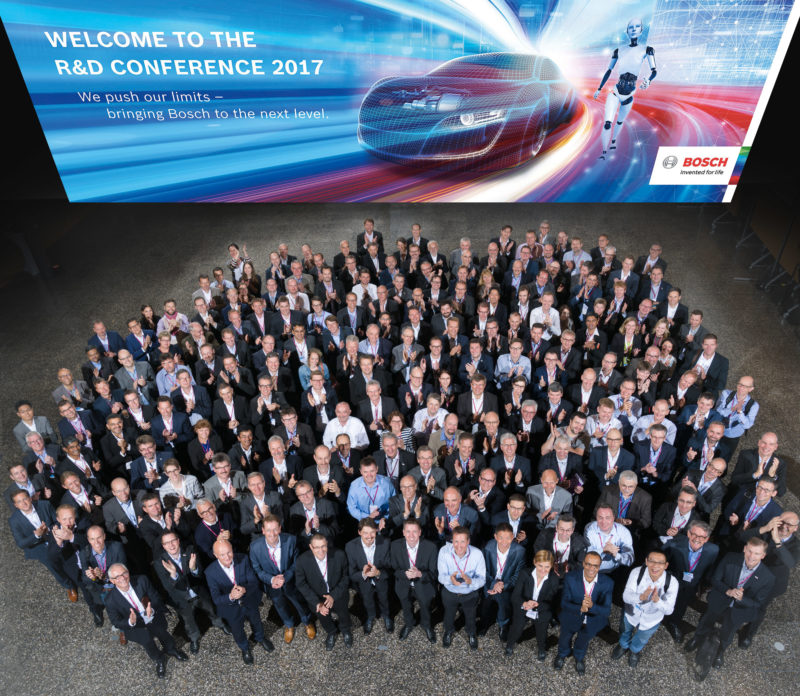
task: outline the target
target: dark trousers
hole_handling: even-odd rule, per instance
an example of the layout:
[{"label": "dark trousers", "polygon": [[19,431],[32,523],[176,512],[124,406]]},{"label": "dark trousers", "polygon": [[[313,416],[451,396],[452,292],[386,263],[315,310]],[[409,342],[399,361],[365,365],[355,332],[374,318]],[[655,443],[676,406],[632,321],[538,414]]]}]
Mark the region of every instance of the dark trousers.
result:
[{"label": "dark trousers", "polygon": [[500,627],[506,626],[511,620],[511,597],[512,589],[492,595],[484,594],[481,600],[480,615],[481,624],[485,628],[491,625],[496,610],[497,625]]},{"label": "dark trousers", "polygon": [[208,592],[204,588],[200,587],[195,590],[197,595],[194,599],[184,601],[176,606],[177,611],[184,624],[187,635],[191,642],[199,640],[201,633],[195,617],[195,612],[198,610],[204,612],[209,618],[214,626],[219,627],[223,625],[222,621],[217,615],[215,608]]},{"label": "dark trousers", "polygon": [[692,584],[680,582],[673,612],[669,615],[664,616],[663,623],[680,628],[681,622],[687,608],[693,597],[697,594],[698,584]]},{"label": "dark trousers", "polygon": [[400,601],[402,609],[404,622],[407,626],[415,626],[414,611],[414,600],[416,599],[420,608],[420,622],[424,629],[432,628],[431,617],[431,606],[435,597],[435,590],[430,584],[415,582],[413,586],[409,583],[401,583],[396,581],[395,586],[395,592]]},{"label": "dark trousers", "polygon": [[291,608],[293,605],[300,617],[301,623],[308,625],[312,620],[312,614],[307,607],[305,602],[293,584],[285,584],[279,589],[268,588],[268,594],[285,627],[290,628],[294,627],[296,622]]},{"label": "dark trousers", "polygon": [[701,618],[696,629],[695,637],[699,642],[704,640],[714,631],[716,621],[721,621],[722,625],[719,634],[720,645],[719,648],[720,652],[724,651],[731,643],[736,632],[742,624],[733,620],[733,613],[729,607],[724,607],[718,611],[714,611],[709,607]]},{"label": "dark trousers", "polygon": [[362,599],[367,617],[373,619],[376,617],[376,608],[382,617],[387,618],[390,616],[388,597],[388,580],[384,578],[376,581],[374,585],[368,580],[363,580],[357,583],[357,589]]},{"label": "dark trousers", "polygon": [[580,623],[576,624],[571,620],[565,624],[563,612],[560,620],[562,621],[559,637],[558,650],[558,657],[568,657],[571,651],[576,660],[583,660],[586,654],[591,639],[596,635],[597,631],[589,630],[585,624]]},{"label": "dark trousers", "polygon": [[[166,618],[160,613],[155,615],[154,620],[143,628],[125,630],[125,635],[127,639],[142,645],[151,660],[157,661],[163,658],[165,653],[175,652],[176,646],[173,636],[169,633]],[[160,641],[162,648],[158,648],[155,642],[155,637]]]},{"label": "dark trousers", "polygon": [[442,592],[442,602],[444,610],[443,628],[445,632],[453,632],[456,613],[460,607],[463,613],[465,621],[465,630],[468,635],[475,635],[477,631],[476,624],[476,617],[480,591],[478,590],[464,594],[460,594],[454,593],[443,587]]},{"label": "dark trousers", "polygon": [[[515,609],[507,640],[507,645],[513,647],[519,640],[529,620],[524,610],[517,610]],[[537,619],[533,620],[536,634],[537,646],[539,650],[545,650],[549,624],[551,617],[551,613],[540,613]]]},{"label": "dark trousers", "polygon": [[34,559],[43,564],[53,576],[60,586],[66,589],[72,589],[75,585],[67,576],[54,567],[49,558],[46,545],[42,544],[27,550],[26,557]]},{"label": "dark trousers", "polygon": [[242,650],[248,649],[249,645],[248,639],[245,630],[245,620],[249,621],[253,629],[255,641],[259,642],[264,639],[264,630],[259,611],[259,606],[258,602],[249,601],[232,607],[223,614],[223,617],[227,622],[230,628],[237,646]]},{"label": "dark trousers", "polygon": [[[327,615],[317,614],[320,624],[327,634],[335,633],[339,630],[349,632],[351,629],[351,620],[348,607],[349,597],[349,592],[337,595],[331,595],[334,600],[333,606],[331,610]],[[332,615],[337,614],[338,622],[338,626]]]}]

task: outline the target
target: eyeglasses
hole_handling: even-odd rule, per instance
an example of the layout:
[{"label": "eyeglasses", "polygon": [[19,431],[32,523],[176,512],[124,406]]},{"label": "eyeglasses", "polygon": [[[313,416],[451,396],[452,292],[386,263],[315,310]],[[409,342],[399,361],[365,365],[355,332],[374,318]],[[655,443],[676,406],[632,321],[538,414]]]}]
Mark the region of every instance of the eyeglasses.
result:
[{"label": "eyeglasses", "polygon": [[122,577],[129,577],[129,572],[127,571],[123,571],[113,576],[109,575],[108,578],[111,581],[115,580]]}]

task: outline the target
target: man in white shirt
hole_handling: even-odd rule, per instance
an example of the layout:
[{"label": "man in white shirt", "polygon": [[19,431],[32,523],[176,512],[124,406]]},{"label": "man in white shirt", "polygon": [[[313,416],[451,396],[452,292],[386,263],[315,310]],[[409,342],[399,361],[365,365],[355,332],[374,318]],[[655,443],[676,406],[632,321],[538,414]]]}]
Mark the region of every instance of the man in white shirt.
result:
[{"label": "man in white shirt", "polygon": [[612,652],[611,659],[619,659],[629,650],[628,664],[632,667],[636,667],[639,661],[641,652],[651,637],[657,630],[664,616],[672,613],[679,588],[679,582],[666,572],[668,565],[666,556],[663,552],[653,550],[648,555],[644,567],[634,568],[629,575],[623,594],[624,610],[621,618],[619,643]]},{"label": "man in white shirt", "polygon": [[529,322],[531,327],[538,323],[544,325],[544,330],[542,335],[545,340],[549,341],[555,337],[560,336],[561,332],[559,313],[553,306],[555,299],[554,293],[550,291],[545,291],[540,298],[541,305],[530,312],[530,317]]},{"label": "man in white shirt", "polygon": [[337,436],[341,434],[347,434],[354,449],[363,450],[369,445],[369,440],[363,423],[357,418],[351,416],[351,409],[349,404],[345,402],[339,402],[336,406],[335,410],[336,418],[328,423],[325,428],[322,439],[324,444],[330,448],[334,448]]},{"label": "man in white shirt", "polygon": [[584,534],[589,550],[600,554],[602,563],[599,571],[608,575],[632,565],[634,556],[632,536],[625,526],[615,522],[616,511],[609,505],[599,505],[595,512],[596,519],[585,527]]}]

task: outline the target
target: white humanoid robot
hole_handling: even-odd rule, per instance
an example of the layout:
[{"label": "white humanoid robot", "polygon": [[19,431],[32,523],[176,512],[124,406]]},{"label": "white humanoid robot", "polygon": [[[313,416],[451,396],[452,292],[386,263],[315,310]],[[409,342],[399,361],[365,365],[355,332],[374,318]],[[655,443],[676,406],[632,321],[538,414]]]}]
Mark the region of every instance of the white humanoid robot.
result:
[{"label": "white humanoid robot", "polygon": [[[628,22],[626,32],[630,43],[614,50],[609,66],[603,77],[600,85],[594,95],[594,100],[598,99],[604,86],[611,75],[614,68],[618,68],[618,81],[607,97],[605,108],[605,120],[601,136],[603,152],[599,159],[606,159],[607,152],[616,150],[616,141],[625,120],[632,107],[639,73],[643,62],[647,61],[651,72],[649,77],[643,78],[639,86],[643,90],[647,89],[657,73],[653,47],[645,45],[640,45],[638,40],[643,31],[643,21],[635,17]],[[616,127],[614,125],[616,111]]]}]

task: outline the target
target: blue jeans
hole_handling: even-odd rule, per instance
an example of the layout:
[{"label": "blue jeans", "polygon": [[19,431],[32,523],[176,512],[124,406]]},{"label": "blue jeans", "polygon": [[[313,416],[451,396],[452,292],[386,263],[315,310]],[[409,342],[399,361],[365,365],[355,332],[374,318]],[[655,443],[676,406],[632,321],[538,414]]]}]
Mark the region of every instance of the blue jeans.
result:
[{"label": "blue jeans", "polygon": [[659,628],[660,622],[648,629],[644,630],[640,629],[630,624],[625,613],[623,612],[620,628],[621,635],[619,641],[620,646],[626,649],[630,649],[632,653],[640,653],[644,648],[651,637]]}]

